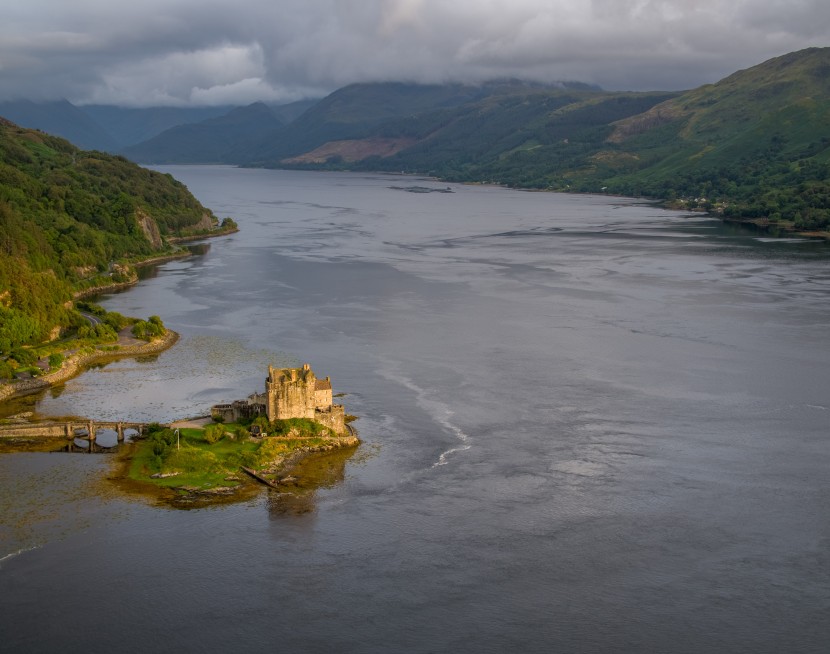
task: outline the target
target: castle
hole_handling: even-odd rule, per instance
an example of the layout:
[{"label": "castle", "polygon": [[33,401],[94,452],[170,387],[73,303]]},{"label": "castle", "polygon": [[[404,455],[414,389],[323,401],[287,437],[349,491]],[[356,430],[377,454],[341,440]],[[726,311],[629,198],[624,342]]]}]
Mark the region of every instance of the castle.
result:
[{"label": "castle", "polygon": [[269,421],[293,418],[305,418],[313,420],[331,429],[335,434],[342,435],[346,433],[344,406],[332,404],[332,388],[330,378],[318,379],[307,363],[300,368],[290,368],[280,369],[269,365],[264,393],[251,395],[246,400],[237,400],[232,403],[214,405],[211,409],[211,418],[227,422],[235,422],[242,418],[253,418],[264,414]]}]

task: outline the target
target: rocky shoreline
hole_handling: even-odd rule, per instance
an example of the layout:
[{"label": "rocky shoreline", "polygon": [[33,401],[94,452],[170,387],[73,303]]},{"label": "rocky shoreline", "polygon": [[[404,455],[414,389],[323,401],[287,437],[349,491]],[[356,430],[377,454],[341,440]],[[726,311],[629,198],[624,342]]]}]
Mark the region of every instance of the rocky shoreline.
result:
[{"label": "rocky shoreline", "polygon": [[[257,472],[273,480],[273,484],[268,484],[276,492],[274,497],[296,501],[308,502],[317,488],[342,479],[342,471],[336,472],[337,466],[325,463],[325,459],[319,457],[334,456],[343,464],[361,442],[352,429],[349,436],[327,438],[323,444],[300,446],[284,456],[278,456],[264,467],[258,467]],[[141,497],[156,503],[178,509],[244,501],[261,492],[262,485],[244,474],[241,468],[238,472],[225,477],[226,484],[210,487],[187,485],[158,486],[130,475],[130,469],[139,444],[134,442],[125,444],[117,459],[116,468],[108,478],[122,490],[135,497]],[[178,473],[170,476],[179,477]]]},{"label": "rocky shoreline", "polygon": [[93,364],[125,357],[141,356],[163,352],[173,346],[179,340],[179,333],[168,330],[162,337],[145,344],[137,345],[118,346],[118,350],[97,350],[93,352],[77,354],[68,356],[59,370],[32,379],[17,381],[0,385],[0,402],[14,397],[31,393],[65,382],[81,373],[85,367]]},{"label": "rocky shoreline", "polygon": [[[127,281],[95,286],[77,291],[73,295],[73,299],[77,300],[100,294],[122,290],[135,285],[140,281],[137,276]],[[150,266],[193,256],[192,252],[186,249],[180,249],[176,251],[131,263],[129,265],[135,268]],[[238,232],[238,227],[228,230],[203,233],[178,237],[170,237],[166,239],[169,244],[173,245],[229,235]]]}]

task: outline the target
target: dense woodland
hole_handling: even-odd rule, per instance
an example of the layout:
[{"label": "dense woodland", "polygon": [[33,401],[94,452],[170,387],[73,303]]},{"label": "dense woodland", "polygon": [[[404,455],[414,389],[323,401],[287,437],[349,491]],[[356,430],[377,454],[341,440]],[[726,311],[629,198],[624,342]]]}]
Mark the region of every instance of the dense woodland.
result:
[{"label": "dense woodland", "polygon": [[[81,151],[63,139],[19,127],[0,118],[0,360],[6,361],[12,352],[20,361],[28,358],[24,347],[88,326],[73,304],[73,292],[86,286],[127,281],[131,270],[123,264],[168,251],[170,247],[157,236],[184,235],[216,219],[181,184],[172,178],[140,167],[123,158],[98,152]],[[138,218],[157,226],[158,234],[144,232]]]}]

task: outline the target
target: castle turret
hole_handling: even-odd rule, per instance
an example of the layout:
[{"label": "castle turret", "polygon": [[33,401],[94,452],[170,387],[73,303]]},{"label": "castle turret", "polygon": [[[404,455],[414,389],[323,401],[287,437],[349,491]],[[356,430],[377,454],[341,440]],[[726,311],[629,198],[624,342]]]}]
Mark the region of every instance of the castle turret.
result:
[{"label": "castle turret", "polygon": [[266,381],[266,393],[267,399],[266,412],[269,420],[297,418],[306,418],[319,422],[338,434],[344,434],[346,430],[344,409],[342,405],[334,405],[330,376],[319,380],[306,362],[301,368],[279,369],[269,366],[269,375]]},{"label": "castle turret", "polygon": [[316,377],[308,364],[304,364],[303,368],[277,369],[269,365],[269,376],[266,382],[266,387],[268,399],[267,410],[267,416],[269,420],[296,418],[306,418],[313,419],[316,406]]}]

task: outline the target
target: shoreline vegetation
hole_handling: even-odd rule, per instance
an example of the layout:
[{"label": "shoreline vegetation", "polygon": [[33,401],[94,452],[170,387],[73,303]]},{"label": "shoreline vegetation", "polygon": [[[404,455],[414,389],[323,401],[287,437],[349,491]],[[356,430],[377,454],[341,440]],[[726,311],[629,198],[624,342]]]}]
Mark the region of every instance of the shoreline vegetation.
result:
[{"label": "shoreline vegetation", "polygon": [[40,391],[65,382],[79,375],[90,366],[122,358],[143,356],[160,353],[172,347],[179,340],[179,334],[172,330],[167,329],[163,335],[144,344],[112,344],[98,345],[91,351],[81,351],[66,356],[58,369],[35,378],[18,380],[0,384],[0,403],[19,396]]},{"label": "shoreline vegetation", "polygon": [[[204,206],[174,176],[140,167],[125,158],[96,151],[83,151],[64,140],[36,130],[21,128],[0,117],[0,327],[0,405],[16,397],[42,391],[71,379],[91,366],[116,359],[157,354],[175,345],[180,335],[165,328],[160,317],[134,318],[111,312],[83,298],[132,286],[140,281],[137,268],[192,255],[183,244],[239,231],[233,218],[220,219]],[[175,485],[177,494],[215,496],[243,484],[233,479],[244,465],[274,484],[288,483],[285,477],[275,478],[279,471],[312,453],[351,448],[359,443],[351,428],[348,436],[337,436],[326,427],[309,420],[309,424],[259,425],[253,436],[244,425],[210,425],[178,428],[138,425],[139,433],[147,427],[147,440],[123,446],[134,465],[127,476],[130,482],[156,489]],[[86,447],[74,447],[82,431],[65,422],[59,438],[37,444],[23,435],[23,425],[46,424],[27,411],[3,420],[2,450],[58,448],[68,451],[102,452],[89,421]],[[126,438],[119,422],[118,438]],[[171,450],[174,432],[177,448]]]},{"label": "shoreline vegetation", "polygon": [[681,200],[638,198],[632,199],[645,199],[655,203],[660,207],[671,210],[680,211],[688,211],[692,213],[700,213],[728,224],[749,225],[776,238],[785,238],[798,237],[816,240],[830,240],[830,230],[818,229],[804,229],[797,226],[793,221],[779,220],[773,220],[768,217],[745,217],[725,215],[723,207],[719,206],[706,207],[692,206],[687,201]]},{"label": "shoreline vegetation", "polygon": [[[152,498],[163,504],[181,508],[244,500],[258,492],[263,484],[296,501],[303,511],[311,509],[304,498],[321,486],[343,478],[345,463],[360,443],[354,429],[347,424],[348,434],[340,437],[323,425],[307,419],[280,420],[270,423],[258,421],[257,435],[252,435],[248,424],[224,424],[205,418],[173,422],[170,427],[153,424],[148,426],[147,433],[117,447],[117,472],[108,478],[129,493]],[[0,382],[0,405],[14,398],[38,392],[63,383],[81,374],[91,366],[123,358],[158,354],[172,347],[180,339],[178,333],[165,327],[155,315],[146,321],[125,317],[89,303],[79,302],[77,308],[90,322],[89,334],[46,343],[36,349],[42,361],[48,361],[48,371],[29,378]],[[45,437],[18,438],[14,434],[14,425],[31,425],[43,421],[31,419],[31,413],[0,421],[7,424],[2,444],[4,452],[68,450],[65,440]],[[129,281],[95,286],[75,293],[73,300],[136,285],[138,277]],[[183,250],[132,263],[136,267],[192,256],[191,252]],[[342,450],[342,455],[335,457],[336,465],[313,460]],[[238,231],[235,225],[233,230],[210,235],[217,236]],[[96,337],[103,327],[109,335]],[[184,240],[206,238],[205,234]]]},{"label": "shoreline vegetation", "polygon": [[[123,281],[101,284],[78,290],[73,293],[73,299],[78,300],[101,294],[125,289],[135,285],[139,282],[138,276],[133,272],[127,280]],[[210,232],[178,237],[169,237],[165,240],[170,244],[176,246],[183,243],[190,243],[205,239],[230,235],[239,232],[239,227],[234,223]],[[192,257],[194,253],[186,249],[179,248],[173,251],[126,264],[134,268],[140,268]]]},{"label": "shoreline vegetation", "polygon": [[[141,344],[130,338],[129,327],[144,321],[107,312],[99,307],[79,301],[99,294],[127,289],[137,284],[140,279],[135,269],[193,256],[192,251],[172,243],[174,249],[135,260],[111,264],[112,273],[108,276],[100,275],[93,280],[91,286],[74,289],[64,307],[79,311],[83,308],[90,309],[100,317],[95,318],[87,314],[86,318],[90,323],[90,334],[82,334],[84,327],[77,327],[61,339],[59,334],[66,329],[55,329],[49,339],[39,344],[22,345],[0,360],[3,365],[0,376],[0,405],[6,399],[38,391],[63,382],[81,373],[85,367],[116,358],[157,354],[171,347],[178,339],[178,334],[164,329],[159,318],[153,318],[161,328],[150,334],[143,334],[140,338],[150,342]],[[226,220],[217,229],[177,238],[178,243],[195,241],[232,234],[240,231],[234,221]],[[113,328],[105,334],[100,332],[105,325]]]},{"label": "shoreline vegetation", "polygon": [[[231,217],[219,218],[170,175],[143,168],[122,157],[95,151],[83,151],[64,140],[36,130],[22,128],[0,118],[0,265],[0,382],[39,377],[60,367],[59,359],[70,351],[115,342],[119,330],[136,320],[103,312],[96,318],[77,301],[94,294],[126,288],[138,281],[138,267],[190,255],[181,243],[234,233],[238,227]],[[144,341],[161,335],[155,332]]]},{"label": "shoreline vegetation", "polygon": [[343,465],[361,442],[350,428],[349,435],[339,436],[314,421],[306,419],[277,420],[270,424],[267,433],[252,436],[248,425],[215,423],[205,419],[175,422],[169,427],[150,425],[145,437],[126,444],[118,459],[118,471],[114,479],[125,489],[148,496],[175,507],[186,508],[196,505],[245,499],[266,486],[288,494],[314,490],[320,485],[300,468],[312,466],[316,456],[343,452],[339,459]]}]

